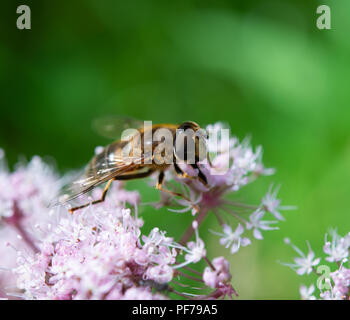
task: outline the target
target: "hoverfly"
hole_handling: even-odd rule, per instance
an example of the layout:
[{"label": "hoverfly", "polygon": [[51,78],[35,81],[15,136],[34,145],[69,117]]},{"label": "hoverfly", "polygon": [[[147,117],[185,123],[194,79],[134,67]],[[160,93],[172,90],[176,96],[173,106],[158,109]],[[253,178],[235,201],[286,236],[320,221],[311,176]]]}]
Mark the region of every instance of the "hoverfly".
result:
[{"label": "hoverfly", "polygon": [[[180,193],[171,191],[163,188],[164,177],[165,177],[164,171],[168,169],[172,166],[176,174],[183,178],[197,179],[205,185],[207,185],[207,179],[200,169],[198,165],[203,156],[200,156],[200,146],[204,150],[205,158],[208,159],[205,147],[206,134],[196,122],[187,121],[179,125],[171,124],[158,124],[140,127],[141,122],[130,121],[130,119],[121,123],[119,118],[102,118],[95,122],[95,129],[101,134],[107,137],[116,136],[116,132],[120,132],[123,128],[137,124],[138,126],[134,133],[125,140],[117,140],[103,148],[103,150],[94,156],[86,167],[82,176],[63,188],[60,199],[56,204],[64,204],[90,191],[101,184],[106,183],[101,198],[85,204],[68,209],[72,213],[79,209],[92,205],[100,203],[104,201],[109,188],[114,180],[129,180],[147,177],[158,171],[158,176],[156,185],[156,189],[184,199],[190,202],[188,198]],[[171,150],[173,157],[172,163],[160,163],[156,160],[162,155],[157,151],[160,141],[151,141],[148,152],[146,152],[145,144],[137,144],[141,147],[137,153],[133,146],[141,141],[145,141],[145,136],[149,135],[153,136],[159,129],[165,129],[169,131],[172,137],[172,141]],[[189,155],[186,147],[190,139],[193,140],[194,149],[192,153],[194,160],[190,165],[199,172],[197,176],[190,176],[181,169],[178,163],[188,163]],[[185,132],[189,129],[193,133],[181,142],[179,142],[179,132]],[[125,150],[128,145],[130,149],[125,157]],[[183,150],[181,155],[177,150]]]}]

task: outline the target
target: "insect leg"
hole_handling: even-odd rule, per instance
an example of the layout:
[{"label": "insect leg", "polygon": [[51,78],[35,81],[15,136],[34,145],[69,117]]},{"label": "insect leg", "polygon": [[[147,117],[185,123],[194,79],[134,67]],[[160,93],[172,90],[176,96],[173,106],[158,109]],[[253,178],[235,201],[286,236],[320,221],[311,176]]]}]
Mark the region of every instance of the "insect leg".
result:
[{"label": "insect leg", "polygon": [[183,178],[193,179],[197,179],[203,184],[206,186],[208,185],[207,179],[206,177],[199,168],[198,165],[190,165],[194,168],[198,170],[198,175],[196,176],[191,176],[189,175],[185,172],[175,163],[174,164],[175,171],[177,175]]},{"label": "insect leg", "polygon": [[197,164],[192,164],[191,166],[195,169],[199,170],[198,171],[198,175],[197,177],[201,182],[202,183],[206,186],[208,186],[207,178],[206,177],[200,169]]},{"label": "insect leg", "polygon": [[108,190],[112,183],[114,179],[109,179],[103,191],[101,198],[98,200],[93,201],[80,206],[79,206],[69,209],[69,212],[72,213],[77,210],[81,209],[90,205],[90,204],[93,205],[104,201]]},{"label": "insect leg", "polygon": [[188,175],[188,174],[181,169],[177,164],[178,163],[174,163],[174,168],[177,175],[182,178],[195,179],[198,177]]},{"label": "insect leg", "polygon": [[[184,195],[180,193],[172,191],[165,189],[163,189],[162,185],[163,185],[165,174],[164,176],[164,171],[161,171],[158,177],[158,180],[156,185],[156,189],[160,190],[161,191],[166,192],[175,196],[181,197],[182,198],[190,203],[191,203],[191,200],[189,199]],[[193,204],[192,203],[192,207],[198,212],[199,212],[199,208],[197,205]]]}]

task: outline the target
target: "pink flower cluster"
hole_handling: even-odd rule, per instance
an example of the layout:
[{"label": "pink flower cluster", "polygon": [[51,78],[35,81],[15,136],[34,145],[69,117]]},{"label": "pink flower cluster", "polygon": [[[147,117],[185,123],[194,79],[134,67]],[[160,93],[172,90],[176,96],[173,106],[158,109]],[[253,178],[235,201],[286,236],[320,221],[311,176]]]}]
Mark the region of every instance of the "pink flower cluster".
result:
[{"label": "pink flower cluster", "polygon": [[[272,174],[274,170],[265,168],[261,161],[262,149],[253,150],[246,139],[242,144],[235,138],[231,138],[228,149],[214,150],[217,145],[208,144],[209,152],[217,151],[211,164],[203,163],[200,168],[207,178],[209,186],[205,186],[195,179],[187,178],[181,179],[167,171],[166,186],[176,189],[179,185],[189,200],[169,196],[163,192],[160,202],[153,204],[155,208],[165,207],[174,212],[183,213],[190,211],[194,219],[181,238],[175,239],[156,227],[147,235],[142,234],[143,221],[138,215],[137,209],[141,199],[138,191],[126,191],[121,183],[115,181],[104,203],[89,206],[70,215],[65,207],[46,208],[49,203],[58,193],[66,177],[59,179],[54,170],[37,156],[27,164],[18,165],[13,172],[8,171],[4,158],[4,153],[0,149],[0,253],[2,257],[0,264],[0,297],[27,299],[162,299],[177,296],[190,299],[216,299],[237,295],[230,282],[231,278],[229,263],[223,256],[209,260],[205,243],[200,235],[202,221],[210,214],[214,214],[222,228],[222,232],[211,231],[220,237],[220,243],[234,253],[252,242],[245,232],[251,230],[256,239],[263,239],[262,231],[278,229],[274,224],[283,219],[280,210],[292,208],[281,206],[275,190],[270,189],[259,205],[253,205],[227,199],[227,197],[262,175]],[[93,189],[91,198],[100,198],[102,189]],[[198,261],[205,261],[207,267],[202,271],[197,270]],[[222,214],[237,220],[234,229]],[[194,176],[198,175],[198,170],[186,166],[188,174]],[[214,174],[227,165],[229,160],[229,170],[224,174]],[[262,220],[266,213],[270,213],[278,220]],[[219,130],[223,125],[217,124],[207,130]],[[199,212],[193,209],[195,205],[199,208]]]},{"label": "pink flower cluster", "polygon": [[34,235],[38,232],[35,227],[38,222],[44,223],[50,221],[47,206],[53,195],[57,194],[60,187],[59,178],[52,168],[46,164],[38,157],[33,157],[31,161],[27,164],[23,161],[17,164],[14,173],[9,172],[6,162],[4,151],[0,148],[0,252],[1,259],[0,266],[0,297],[5,296],[8,288],[13,288],[15,285],[15,278],[11,271],[16,265],[17,254],[15,250],[9,248],[10,245],[18,250],[25,250],[29,252],[35,252],[37,248]]},{"label": "pink flower cluster", "polygon": [[[300,290],[301,298],[305,300],[314,300],[318,299],[327,300],[350,300],[350,269],[345,267],[348,262],[350,246],[350,232],[342,238],[335,230],[331,230],[331,241],[328,240],[326,235],[323,251],[325,254],[325,264],[320,265],[321,258],[315,258],[315,255],[308,242],[309,251],[307,256],[287,239],[286,243],[290,244],[299,255],[300,256],[294,259],[295,264],[284,264],[292,268],[300,275],[309,274],[313,272],[316,276],[316,286],[314,284],[308,287],[304,285],[301,285]],[[335,267],[335,271],[332,272],[332,267],[329,263],[334,263]],[[319,293],[319,298],[315,294],[315,290],[317,286]]]},{"label": "pink flower cluster", "polygon": [[[140,291],[143,297],[152,298],[161,298],[160,294],[153,296],[148,286],[142,287],[142,280],[148,280],[163,283],[171,282],[173,275],[173,270],[171,266],[175,263],[176,250],[171,249],[167,244],[173,241],[155,228],[148,237],[144,237],[144,244],[140,240],[141,232],[139,228],[142,224],[141,220],[136,220],[130,214],[130,209],[115,208],[113,215],[109,211],[100,209],[98,213],[90,208],[74,215],[61,218],[59,224],[52,229],[40,246],[40,252],[33,258],[26,256],[20,255],[21,263],[15,270],[18,288],[24,291],[26,298],[37,299],[122,299],[131,296]],[[136,287],[140,289],[135,292]]]}]

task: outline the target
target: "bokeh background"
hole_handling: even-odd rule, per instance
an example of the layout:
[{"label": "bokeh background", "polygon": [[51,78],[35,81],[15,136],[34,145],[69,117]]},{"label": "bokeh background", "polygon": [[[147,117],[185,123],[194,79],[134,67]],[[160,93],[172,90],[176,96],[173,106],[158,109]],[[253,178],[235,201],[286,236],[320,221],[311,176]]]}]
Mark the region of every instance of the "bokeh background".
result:
[{"label": "bokeh background", "polygon": [[[0,95],[0,146],[5,150],[11,166],[23,155],[29,158],[34,155],[53,157],[60,172],[82,167],[92,155],[95,146],[110,143],[90,129],[92,120],[100,115],[119,114],[156,122],[179,122],[192,119],[202,125],[219,121],[228,121],[234,134],[241,138],[250,133],[254,145],[264,145],[264,164],[277,168],[276,176],[263,178],[242,190],[238,197],[257,204],[271,182],[281,183],[280,196],[285,204],[298,206],[298,210],[287,212],[279,231],[265,233],[265,241],[257,241],[230,258],[233,271],[233,283],[243,299],[297,299],[299,284],[315,280],[298,276],[288,268],[280,265],[277,261],[291,261],[294,251],[282,242],[286,236],[305,251],[307,238],[317,253],[321,252],[325,232],[331,227],[337,227],[340,234],[350,231],[349,187],[350,183],[350,92],[349,88],[350,54],[350,4],[349,0],[315,1],[292,0],[208,1],[117,1],[113,0],[39,1],[11,1],[0,3]],[[165,210],[155,211],[148,206],[141,208],[146,221],[146,231],[156,225],[168,230],[169,235],[180,234],[188,222],[188,217],[179,217]],[[16,7],[21,4],[30,5],[32,12],[32,30],[16,29]],[[332,15],[332,30],[316,29],[316,7],[321,4],[329,4]],[[139,188],[146,202],[159,196],[143,182],[131,182],[127,188]],[[209,253],[228,254],[219,246],[217,237],[203,233],[209,244]],[[214,228],[208,220],[206,226]]]}]

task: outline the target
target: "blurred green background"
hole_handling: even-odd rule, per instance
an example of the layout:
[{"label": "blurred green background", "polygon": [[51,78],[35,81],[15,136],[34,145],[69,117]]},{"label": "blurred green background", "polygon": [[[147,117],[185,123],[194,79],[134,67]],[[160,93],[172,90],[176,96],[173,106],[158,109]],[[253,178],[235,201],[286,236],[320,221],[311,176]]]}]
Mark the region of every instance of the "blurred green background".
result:
[{"label": "blurred green background", "polygon": [[[95,146],[110,143],[91,130],[91,119],[108,114],[121,114],[155,122],[179,122],[192,119],[202,125],[222,120],[230,123],[234,134],[241,138],[251,133],[253,145],[264,145],[264,164],[277,168],[276,176],[263,178],[242,190],[238,197],[257,204],[271,182],[281,183],[280,196],[285,204],[298,206],[298,210],[285,213],[287,221],[282,223],[279,231],[266,232],[264,241],[257,241],[230,258],[233,272],[233,283],[242,298],[267,299],[298,299],[299,283],[309,283],[311,279],[298,276],[288,268],[280,265],[277,261],[291,261],[294,251],[282,242],[286,236],[305,251],[307,238],[317,253],[321,252],[325,232],[331,227],[338,227],[340,234],[349,231],[350,141],[349,75],[350,67],[350,4],[349,0],[317,1],[290,0],[210,1],[117,1],[113,0],[39,1],[10,1],[0,2],[0,82],[1,88],[0,145],[6,152],[10,164],[14,164],[20,155],[53,156],[61,172],[84,165],[91,157]],[[147,231],[156,225],[166,229],[171,236],[181,233],[189,218],[162,210],[155,212],[149,207],[143,207]],[[21,4],[30,5],[32,13],[32,30],[16,29],[16,7]],[[329,4],[332,15],[332,30],[316,29],[316,7],[321,4]],[[218,245],[219,239],[203,230],[202,235],[208,239],[209,256],[229,253]],[[140,188],[145,199],[157,199],[158,194],[146,187],[144,182],[132,182],[127,188]],[[215,229],[210,220],[205,225]]]}]

